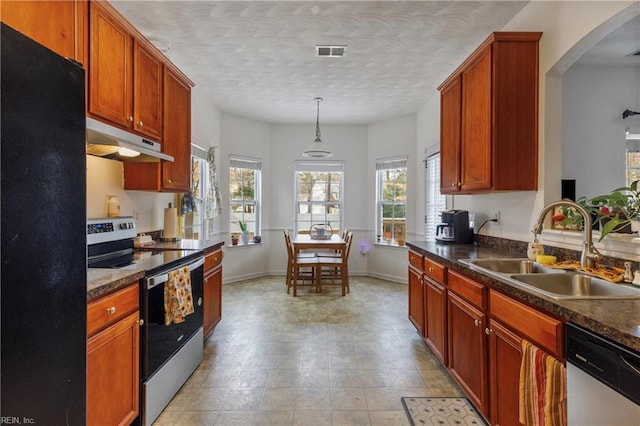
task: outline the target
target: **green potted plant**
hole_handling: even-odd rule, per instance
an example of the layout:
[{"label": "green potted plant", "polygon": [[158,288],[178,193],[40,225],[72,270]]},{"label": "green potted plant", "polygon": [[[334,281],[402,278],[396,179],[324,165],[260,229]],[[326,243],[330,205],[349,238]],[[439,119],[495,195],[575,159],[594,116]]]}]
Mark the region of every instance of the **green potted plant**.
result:
[{"label": "green potted plant", "polygon": [[611,193],[594,197],[588,201],[588,208],[591,212],[596,214],[601,224],[600,241],[607,235],[612,232],[622,232],[631,233],[631,221],[636,221],[640,216],[640,192],[638,188],[638,181],[633,181],[630,186],[614,189]]},{"label": "green potted plant", "polygon": [[239,221],[239,226],[242,233],[241,235],[242,243],[245,245],[249,243],[249,235],[247,223],[243,221]]}]

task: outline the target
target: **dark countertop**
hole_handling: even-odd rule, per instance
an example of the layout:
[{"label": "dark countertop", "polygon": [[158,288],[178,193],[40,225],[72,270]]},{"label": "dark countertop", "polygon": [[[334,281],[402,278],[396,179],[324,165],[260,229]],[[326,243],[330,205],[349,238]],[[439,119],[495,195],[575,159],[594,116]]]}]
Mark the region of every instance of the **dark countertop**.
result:
[{"label": "dark countertop", "polygon": [[143,247],[149,249],[168,250],[200,250],[206,253],[219,249],[224,245],[224,241],[204,240],[181,239],[181,240],[174,242],[166,242],[158,241],[151,245]]},{"label": "dark countertop", "polygon": [[87,302],[90,302],[115,291],[141,279],[145,276],[146,271],[162,266],[162,264],[172,260],[171,251],[184,250],[202,251],[206,254],[210,252],[218,249],[224,245],[224,241],[202,240],[188,240],[184,239],[177,242],[159,242],[146,248],[157,250],[167,250],[162,259],[144,259],[144,253],[141,253],[141,258],[138,263],[123,268],[117,269],[89,268],[87,271]]},{"label": "dark countertop", "polygon": [[433,242],[418,242],[406,242],[410,248],[440,263],[449,268],[510,296],[514,297],[528,304],[569,322],[573,322],[623,345],[640,352],[640,299],[612,300],[601,299],[593,300],[557,300],[517,286],[513,284],[475,270],[460,262],[461,259],[489,258],[508,258],[521,257],[509,252],[501,251],[488,247],[478,246],[471,244],[440,244]]}]

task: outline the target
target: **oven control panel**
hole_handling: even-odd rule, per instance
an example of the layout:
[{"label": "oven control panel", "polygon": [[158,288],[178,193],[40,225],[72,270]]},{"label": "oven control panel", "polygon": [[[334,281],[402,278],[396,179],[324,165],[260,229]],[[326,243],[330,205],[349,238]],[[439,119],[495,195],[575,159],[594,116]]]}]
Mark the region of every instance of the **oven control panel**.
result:
[{"label": "oven control panel", "polygon": [[133,238],[136,236],[135,221],[133,217],[118,217],[116,218],[105,218],[89,219],[87,222],[87,243],[92,244],[112,241],[116,241],[129,238]]}]

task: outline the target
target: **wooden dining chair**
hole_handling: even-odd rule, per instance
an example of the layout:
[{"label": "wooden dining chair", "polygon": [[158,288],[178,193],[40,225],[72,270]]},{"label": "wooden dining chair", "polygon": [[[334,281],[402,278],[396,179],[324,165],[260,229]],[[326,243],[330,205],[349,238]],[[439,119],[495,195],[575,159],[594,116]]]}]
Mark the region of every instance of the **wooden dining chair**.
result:
[{"label": "wooden dining chair", "polygon": [[349,284],[348,261],[353,234],[349,231],[345,239],[346,243],[343,249],[337,250],[337,255],[325,256],[319,254],[317,258],[317,266],[316,275],[320,293],[323,286],[341,286],[343,296],[350,292]]},{"label": "wooden dining chair", "polygon": [[285,229],[284,234],[288,257],[287,262],[287,272],[286,277],[287,295],[293,286],[293,296],[297,297],[297,286],[314,286],[317,294],[320,290],[319,284],[316,278],[317,256],[295,256],[295,254],[289,233]]}]

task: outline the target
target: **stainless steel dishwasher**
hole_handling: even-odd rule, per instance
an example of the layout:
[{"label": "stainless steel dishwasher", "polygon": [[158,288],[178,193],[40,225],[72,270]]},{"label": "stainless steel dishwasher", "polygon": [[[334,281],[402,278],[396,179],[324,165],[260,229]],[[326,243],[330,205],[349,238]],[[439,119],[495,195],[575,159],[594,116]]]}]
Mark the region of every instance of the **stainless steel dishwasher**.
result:
[{"label": "stainless steel dishwasher", "polygon": [[568,424],[577,426],[630,425],[636,426],[640,424],[640,354],[576,325],[569,323],[567,327],[567,394]]}]

